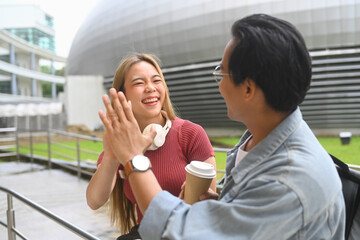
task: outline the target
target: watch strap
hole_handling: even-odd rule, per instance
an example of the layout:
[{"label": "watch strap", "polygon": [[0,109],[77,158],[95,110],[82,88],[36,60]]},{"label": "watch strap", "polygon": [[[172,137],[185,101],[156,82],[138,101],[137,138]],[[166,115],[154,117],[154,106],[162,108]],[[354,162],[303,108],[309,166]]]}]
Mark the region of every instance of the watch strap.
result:
[{"label": "watch strap", "polygon": [[131,160],[127,162],[124,167],[125,177],[126,178],[130,177],[129,176],[133,170],[132,160]]}]

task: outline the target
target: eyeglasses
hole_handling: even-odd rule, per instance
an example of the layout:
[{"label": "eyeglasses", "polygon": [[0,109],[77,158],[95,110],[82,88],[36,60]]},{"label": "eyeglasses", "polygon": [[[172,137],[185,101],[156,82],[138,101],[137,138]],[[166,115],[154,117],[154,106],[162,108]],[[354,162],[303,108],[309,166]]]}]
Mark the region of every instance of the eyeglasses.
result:
[{"label": "eyeglasses", "polygon": [[223,73],[221,71],[221,66],[219,65],[214,69],[213,73],[212,73],[217,83],[219,84],[223,77],[224,76],[229,76],[233,74],[229,74]]}]

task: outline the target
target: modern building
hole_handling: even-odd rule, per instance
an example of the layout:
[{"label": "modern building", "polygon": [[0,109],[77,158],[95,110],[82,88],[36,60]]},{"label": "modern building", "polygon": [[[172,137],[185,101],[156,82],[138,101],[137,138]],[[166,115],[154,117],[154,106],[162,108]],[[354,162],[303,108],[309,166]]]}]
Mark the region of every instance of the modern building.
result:
[{"label": "modern building", "polygon": [[[301,0],[259,0],[255,1],[215,0],[176,1],[168,0],[151,1],[141,0],[101,0],[90,14],[77,33],[72,45],[68,59],[67,72],[69,83],[72,76],[95,76],[102,78],[105,89],[110,87],[115,70],[122,57],[132,51],[154,53],[162,60],[162,66],[173,103],[182,117],[198,123],[208,129],[215,127],[230,128],[239,128],[239,123],[228,120],[226,107],[211,73],[222,57],[224,48],[230,37],[230,26],[236,19],[255,13],[265,13],[288,20],[296,26],[303,35],[313,60],[313,79],[311,88],[301,108],[305,119],[313,129],[323,130],[327,133],[344,129],[360,129],[360,0],[337,0],[323,1]],[[81,118],[98,117],[92,113]],[[84,93],[82,98],[91,98]]]},{"label": "modern building", "polygon": [[[65,76],[55,76],[56,65],[65,66],[66,58],[56,55],[54,38],[55,32],[53,28],[53,18],[38,7],[34,5],[6,5],[0,4],[0,110],[1,126],[5,126],[9,125],[7,118],[18,116],[21,126],[30,126],[29,124],[31,117],[60,114],[63,112],[62,105],[57,95],[57,87],[65,85]],[[23,120],[28,124],[21,124]]]},{"label": "modern building", "polygon": [[50,51],[55,52],[55,38],[54,21],[53,17],[49,15],[43,11],[36,5],[1,5],[0,12],[0,29],[3,29],[20,38],[31,44],[36,45],[42,48]]}]

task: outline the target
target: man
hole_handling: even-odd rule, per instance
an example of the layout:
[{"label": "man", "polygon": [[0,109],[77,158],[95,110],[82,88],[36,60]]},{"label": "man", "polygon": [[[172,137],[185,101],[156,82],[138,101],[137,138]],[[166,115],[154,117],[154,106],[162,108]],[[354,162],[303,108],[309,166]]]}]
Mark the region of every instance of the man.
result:
[{"label": "man", "polygon": [[[127,102],[122,92],[110,91],[114,109],[105,95],[103,99],[109,118],[103,112],[99,113],[107,132],[112,140],[112,150],[121,164],[131,166],[130,159],[142,159],[143,168],[129,173],[129,181],[135,196],[144,215],[140,228],[140,233],[143,239],[315,239],[344,239],[345,210],[340,181],[331,159],[303,120],[298,106],[303,100],[311,82],[311,60],[301,35],[290,23],[267,15],[257,14],[239,20],[233,24],[232,31],[233,37],[226,46],[221,64],[214,72],[221,93],[226,102],[229,118],[243,123],[248,129],[233,150],[228,153],[225,185],[218,200],[209,199],[190,205],[162,190],[142,154],[151,142],[155,134],[153,129],[149,135],[142,136],[131,110],[131,103]],[[213,198],[214,194],[210,193],[202,198]]]}]

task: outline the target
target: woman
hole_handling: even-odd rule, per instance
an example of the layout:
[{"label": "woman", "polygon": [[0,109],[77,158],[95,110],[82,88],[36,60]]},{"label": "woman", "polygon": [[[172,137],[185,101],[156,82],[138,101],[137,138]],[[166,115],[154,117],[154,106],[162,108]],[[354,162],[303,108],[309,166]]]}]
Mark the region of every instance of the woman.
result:
[{"label": "woman", "polygon": [[[131,54],[123,59],[116,71],[113,83],[113,88],[124,93],[127,99],[131,102],[132,110],[142,132],[150,124],[159,124],[165,136],[165,142],[147,150],[144,155],[151,159],[152,169],[162,188],[176,196],[180,195],[181,187],[186,177],[185,167],[190,161],[195,160],[203,161],[212,164],[216,169],[213,149],[205,132],[200,126],[191,122],[178,118],[173,110],[168,91],[161,69],[153,56],[146,54]],[[106,203],[110,196],[110,206],[111,222],[120,228],[122,235],[131,229],[130,233],[119,237],[118,239],[133,239],[140,238],[137,231],[137,225],[132,229],[133,225],[141,223],[142,215],[137,206],[128,181],[120,178],[118,168],[122,169],[115,157],[109,145],[108,135],[105,130],[103,141],[104,151],[99,157],[97,170],[90,181],[86,194],[88,205],[93,209],[97,209]],[[216,190],[216,178],[211,183],[211,190]]]}]

